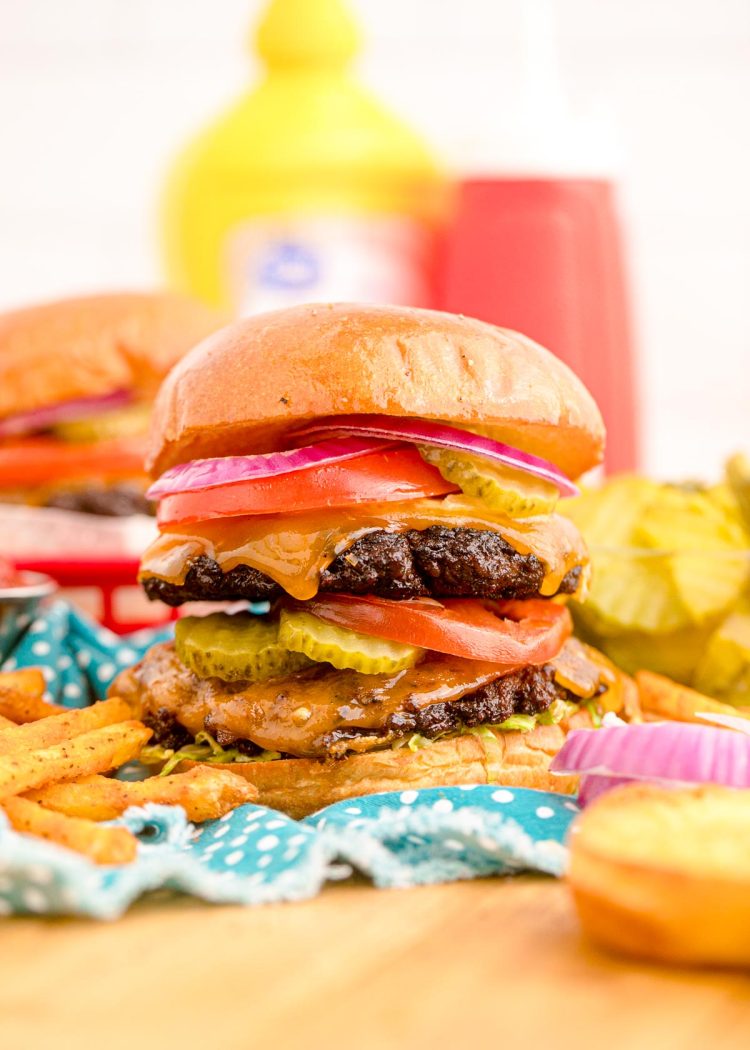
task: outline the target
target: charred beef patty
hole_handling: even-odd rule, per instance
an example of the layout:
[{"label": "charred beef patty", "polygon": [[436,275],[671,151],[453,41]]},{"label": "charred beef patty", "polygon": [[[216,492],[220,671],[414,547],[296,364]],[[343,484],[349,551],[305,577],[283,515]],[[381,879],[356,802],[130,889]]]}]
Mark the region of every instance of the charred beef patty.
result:
[{"label": "charred beef patty", "polygon": [[576,699],[554,680],[554,668],[549,665],[527,667],[501,678],[458,700],[434,704],[424,708],[411,710],[408,706],[389,717],[384,729],[376,732],[365,729],[347,728],[334,730],[325,737],[328,754],[334,758],[344,757],[351,743],[359,737],[370,735],[387,739],[417,734],[432,739],[446,732],[457,729],[500,724],[514,714],[537,714],[543,712],[557,699]]},{"label": "charred beef patty", "polygon": [[[377,729],[349,727],[335,729],[325,735],[321,741],[327,758],[341,759],[351,751],[368,750],[387,745],[398,739],[416,734],[432,739],[444,733],[463,728],[500,724],[514,714],[537,714],[546,710],[556,700],[578,700],[554,679],[554,669],[551,665],[527,667],[498,679],[479,689],[454,701],[438,703],[419,708],[409,704],[408,700]],[[145,711],[143,722],[154,731],[151,743],[175,750],[193,741],[193,736],[165,706]],[[223,746],[231,747],[249,756],[260,754],[262,749],[251,740],[242,740],[215,727],[209,714],[203,725]]]},{"label": "charred beef patty", "polygon": [[100,516],[119,517],[127,517],[135,514],[154,515],[154,504],[146,499],[142,489],[136,485],[122,484],[109,487],[88,486],[68,491],[59,492],[49,498],[44,504],[48,507]]},{"label": "charred beef patty", "polygon": [[[521,555],[497,533],[482,530],[433,526],[426,529],[397,533],[378,530],[361,537],[321,573],[320,592],[339,592],[399,599],[419,597],[481,597],[497,599],[525,599],[537,596],[544,577],[544,566],[534,554]],[[142,581],[148,598],[174,606],[190,601],[217,600],[271,600],[283,594],[282,588],[262,572],[248,566],[239,566],[226,573],[209,557],[201,554],[192,564],[182,585],[174,585],[153,577]],[[575,593],[582,569],[577,566],[565,576],[558,592],[564,594]]]}]

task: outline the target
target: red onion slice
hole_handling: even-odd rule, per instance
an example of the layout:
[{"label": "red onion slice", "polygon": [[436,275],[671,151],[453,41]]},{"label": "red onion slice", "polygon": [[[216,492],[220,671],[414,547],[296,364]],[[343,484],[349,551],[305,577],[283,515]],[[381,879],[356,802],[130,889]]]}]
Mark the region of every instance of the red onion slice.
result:
[{"label": "red onion slice", "polygon": [[587,774],[581,777],[577,800],[582,808],[588,805],[603,794],[617,787],[633,783],[634,779],[625,777],[613,777],[596,774]]},{"label": "red onion slice", "polygon": [[391,447],[394,442],[359,437],[324,441],[314,445],[278,452],[248,456],[237,456],[201,459],[178,465],[166,471],[150,488],[146,494],[148,499],[157,500],[169,495],[202,490],[246,480],[271,477],[346,460]]},{"label": "red onion slice", "polygon": [[361,436],[402,441],[465,452],[511,468],[518,469],[555,485],[563,497],[578,496],[578,489],[555,465],[550,462],[481,435],[443,424],[424,420],[380,415],[343,415],[314,423],[298,431],[300,437],[333,436]]},{"label": "red onion slice", "polygon": [[605,779],[611,788],[624,781],[643,781],[677,785],[713,783],[736,788],[750,788],[750,736],[720,728],[687,723],[667,722],[609,727],[596,730],[575,730],[569,734],[563,746],[551,763],[551,771],[562,774],[583,773],[582,792],[584,799],[601,794],[606,787]]},{"label": "red onion slice", "polygon": [[133,400],[131,392],[126,390],[120,390],[106,395],[75,399],[14,415],[0,421],[0,438],[24,435],[45,430],[57,424],[82,419],[129,405]]},{"label": "red onion slice", "polygon": [[750,736],[750,719],[738,716],[728,715],[712,712],[696,712],[696,716],[704,721],[735,730]]}]

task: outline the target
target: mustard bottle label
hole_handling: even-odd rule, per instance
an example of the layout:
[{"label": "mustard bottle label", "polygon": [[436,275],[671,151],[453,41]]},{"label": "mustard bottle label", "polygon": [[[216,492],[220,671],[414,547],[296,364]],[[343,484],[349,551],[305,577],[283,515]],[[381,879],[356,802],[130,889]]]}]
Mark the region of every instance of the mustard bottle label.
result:
[{"label": "mustard bottle label", "polygon": [[233,229],[225,240],[224,269],[234,311],[241,316],[313,301],[354,301],[404,303],[423,306],[432,305],[429,280],[432,234],[423,224],[404,216],[292,215],[250,219]]}]

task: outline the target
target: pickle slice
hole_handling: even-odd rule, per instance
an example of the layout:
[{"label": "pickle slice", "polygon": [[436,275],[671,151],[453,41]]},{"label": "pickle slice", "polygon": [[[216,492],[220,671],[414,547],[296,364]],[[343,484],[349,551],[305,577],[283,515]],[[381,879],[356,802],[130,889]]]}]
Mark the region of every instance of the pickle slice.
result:
[{"label": "pickle slice", "polygon": [[244,613],[233,614],[216,613],[205,617],[184,617],[175,624],[175,645],[177,654],[182,663],[200,677],[216,677],[226,681],[259,681],[291,673],[310,665],[310,661],[300,653],[288,651],[279,640],[279,621]]},{"label": "pickle slice", "polygon": [[737,502],[742,518],[745,530],[750,534],[750,459],[742,453],[736,453],[727,461],[725,470],[728,484]]},{"label": "pickle slice", "polygon": [[716,630],[711,636],[695,671],[694,684],[695,688],[710,695],[738,705],[750,705],[750,613],[746,610],[733,612]]},{"label": "pickle slice", "polygon": [[644,668],[650,669],[686,685],[692,685],[694,674],[710,629],[691,625],[671,632],[657,633],[626,631],[616,636],[604,637],[587,631],[576,618],[576,626],[591,644],[596,644],[620,669],[632,674]]},{"label": "pickle slice", "polygon": [[54,433],[64,440],[71,443],[86,443],[135,436],[147,433],[150,416],[150,409],[148,405],[141,403],[113,410],[86,418],[59,423],[54,426]]},{"label": "pickle slice", "polygon": [[657,496],[660,488],[659,484],[648,479],[630,475],[623,475],[610,480],[600,489],[589,489],[577,497],[561,501],[559,510],[575,522],[589,546],[601,546],[609,548],[632,546],[632,533],[648,506]]},{"label": "pickle slice", "polygon": [[592,551],[593,565],[592,579],[586,603],[575,605],[581,617],[598,633],[604,636],[618,635],[623,631],[668,632],[689,625],[693,619],[670,575],[671,556],[656,553],[635,551],[631,552],[608,551],[596,548]]},{"label": "pickle slice", "polygon": [[633,543],[672,553],[665,563],[682,603],[695,623],[718,617],[727,612],[740,596],[750,576],[750,560],[745,552],[746,538],[736,516],[708,492],[691,491],[671,486],[662,486],[657,498],[650,504],[633,534]]},{"label": "pickle slice", "polygon": [[450,450],[419,446],[419,451],[425,461],[436,467],[444,478],[459,487],[465,495],[479,499],[489,508],[502,511],[510,517],[523,517],[553,513],[560,494],[556,485],[510,467],[497,466],[472,455],[457,456]]},{"label": "pickle slice", "polygon": [[377,638],[348,629],[326,623],[309,612],[282,610],[278,637],[281,644],[294,653],[300,653],[317,662],[326,662],[338,669],[351,669],[365,674],[394,673],[413,666],[418,662],[424,650],[418,647]]}]

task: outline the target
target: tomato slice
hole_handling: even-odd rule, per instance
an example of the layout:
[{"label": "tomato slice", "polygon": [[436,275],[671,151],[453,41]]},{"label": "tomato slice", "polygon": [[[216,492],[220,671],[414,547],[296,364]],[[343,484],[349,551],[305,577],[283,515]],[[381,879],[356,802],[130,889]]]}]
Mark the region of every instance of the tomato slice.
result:
[{"label": "tomato slice", "polygon": [[557,655],[572,631],[572,621],[566,607],[541,599],[502,601],[479,599],[450,599],[440,602],[430,599],[393,600],[384,598],[331,594],[294,604],[327,622],[377,637],[418,646],[441,653],[494,663],[509,668],[545,663]]},{"label": "tomato slice", "polygon": [[158,508],[158,525],[170,526],[227,517],[308,511],[324,508],[341,508],[360,503],[387,502],[444,495],[459,491],[452,483],[447,481],[412,448],[399,448],[364,455],[357,458],[266,478],[254,478],[199,491],[169,495],[160,500]]},{"label": "tomato slice", "polygon": [[84,444],[67,443],[52,437],[37,437],[0,443],[0,488],[22,488],[54,482],[79,479],[128,477],[142,475],[146,446],[145,439],[131,438]]}]

